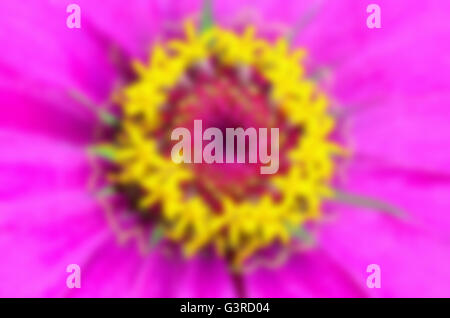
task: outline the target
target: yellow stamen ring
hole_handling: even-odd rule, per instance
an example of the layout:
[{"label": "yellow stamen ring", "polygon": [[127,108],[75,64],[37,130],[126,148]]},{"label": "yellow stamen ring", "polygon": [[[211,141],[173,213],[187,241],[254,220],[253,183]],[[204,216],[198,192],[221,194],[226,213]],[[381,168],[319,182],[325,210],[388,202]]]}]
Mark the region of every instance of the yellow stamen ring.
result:
[{"label": "yellow stamen ring", "polygon": [[[328,139],[334,127],[334,120],[327,112],[328,98],[319,92],[314,83],[305,78],[301,59],[306,55],[304,50],[289,51],[287,40],[281,38],[274,44],[255,37],[254,28],[250,27],[241,35],[215,26],[198,35],[192,23],[186,23],[186,39],[172,41],[154,46],[148,66],[138,63],[133,63],[140,78],[123,91],[121,103],[123,115],[121,122],[122,131],[114,142],[103,146],[115,154],[114,159],[119,169],[110,175],[110,181],[117,184],[137,184],[145,191],[139,204],[143,210],[157,203],[161,205],[161,217],[166,237],[181,243],[186,256],[194,255],[198,250],[210,245],[214,246],[220,255],[225,255],[232,251],[234,264],[239,265],[255,252],[274,243],[288,244],[292,241],[291,229],[301,227],[306,221],[320,218],[322,199],[334,195],[329,185],[334,171],[333,155],[341,152],[340,147]],[[196,178],[188,167],[176,164],[159,152],[156,140],[149,136],[162,126],[161,110],[167,101],[167,92],[183,79],[184,72],[192,65],[206,59],[211,56],[217,56],[224,65],[244,65],[257,69],[271,85],[270,97],[279,107],[290,123],[303,127],[303,132],[296,145],[289,153],[290,167],[286,174],[271,176],[270,184],[282,194],[281,201],[276,201],[269,195],[263,195],[257,199],[236,202],[231,198],[221,193],[222,211],[218,214],[198,193],[186,198],[183,192],[183,183]]]}]

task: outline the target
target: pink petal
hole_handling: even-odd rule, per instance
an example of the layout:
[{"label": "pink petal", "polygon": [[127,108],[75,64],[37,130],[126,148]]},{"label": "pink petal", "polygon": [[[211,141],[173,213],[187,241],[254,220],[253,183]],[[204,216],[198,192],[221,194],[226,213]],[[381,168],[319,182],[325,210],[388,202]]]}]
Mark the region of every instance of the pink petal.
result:
[{"label": "pink petal", "polygon": [[36,2],[32,1],[24,2],[3,1],[0,5],[0,45],[5,49],[0,52],[0,82],[13,83],[17,87],[24,87],[32,89],[37,82],[39,86],[47,85],[64,91],[75,90],[83,92],[96,101],[103,102],[108,98],[117,74],[113,69],[108,57],[108,53],[88,29],[70,29],[66,27],[66,7],[61,4],[52,4],[48,2]]},{"label": "pink petal", "polygon": [[91,168],[86,155],[81,148],[75,147],[62,142],[55,142],[50,139],[33,135],[29,135],[12,131],[0,130],[0,148],[3,149],[0,158],[0,196],[2,200],[17,199],[23,200],[32,195],[47,194],[53,191],[68,190],[83,190],[87,191],[87,184],[91,174]]},{"label": "pink petal", "polygon": [[[376,199],[387,203],[402,211],[408,220],[425,231],[439,239],[445,241],[450,239],[448,229],[450,225],[450,216],[447,212],[450,208],[450,201],[448,197],[450,190],[450,176],[444,173],[425,170],[402,168],[386,160],[361,156],[356,156],[351,169],[347,171],[347,180],[341,187],[344,191]],[[367,210],[361,207],[362,211]]]},{"label": "pink petal", "polygon": [[178,4],[172,4],[159,1],[139,1],[126,2],[119,0],[108,1],[107,6],[103,3],[86,0],[81,0],[76,3],[80,5],[83,17],[88,21],[85,26],[89,27],[88,23],[111,39],[115,43],[126,50],[125,51],[131,58],[138,58],[147,60],[152,43],[161,32],[164,26],[163,22],[170,7],[177,7]]},{"label": "pink petal", "polygon": [[86,259],[80,264],[82,279],[81,284],[81,288],[65,289],[63,296],[66,297],[135,297],[139,296],[134,292],[135,286],[140,278],[139,273],[145,261],[144,256],[140,255],[138,250],[134,244],[119,244],[109,228],[110,238],[107,242],[97,249]]},{"label": "pink petal", "polygon": [[65,190],[32,195],[24,199],[1,203],[0,229],[0,251],[6,262],[2,262],[0,269],[0,275],[1,285],[0,292],[3,297],[26,297],[61,296],[67,291],[66,280],[67,276],[66,267],[70,264],[79,264],[83,270],[85,263],[96,250],[100,248],[113,235],[107,227],[102,213],[89,197],[79,191],[71,191]]},{"label": "pink petal", "polygon": [[[355,48],[354,54],[348,51],[341,61],[335,63],[330,81],[331,95],[341,104],[351,150],[357,153],[387,161],[405,169],[418,169],[422,171],[449,172],[450,154],[447,150],[449,146],[450,129],[447,128],[450,114],[446,109],[450,98],[449,90],[450,78],[441,70],[450,68],[449,60],[442,53],[450,48],[447,39],[450,35],[450,24],[441,7],[435,3],[415,2],[395,3],[381,2],[383,27],[379,30],[369,29],[362,23],[351,28],[355,32],[340,33],[344,45],[348,39],[360,39],[348,44]],[[333,45],[329,50],[317,50],[335,57],[340,56]],[[318,54],[312,54],[322,63],[329,59]],[[419,31],[411,33],[412,27]],[[364,11],[354,9],[359,14]]]},{"label": "pink petal", "polygon": [[328,254],[318,247],[314,250],[293,254],[281,268],[273,269],[260,269],[248,276],[247,283],[250,297],[348,297],[366,297],[368,294],[364,287],[365,281],[360,281],[342,265],[339,259],[334,259]]},{"label": "pink petal", "polygon": [[75,144],[81,144],[92,143],[94,139],[95,126],[100,124],[98,118],[93,111],[81,105],[63,93],[58,94],[52,93],[47,89],[42,88],[38,91],[40,92],[18,88],[11,85],[8,87],[0,87],[0,97],[2,100],[0,107],[1,114],[0,119],[0,128],[9,130],[20,131],[25,136],[21,139],[25,139],[27,134],[33,135],[34,134],[50,137],[57,140],[63,140]]},{"label": "pink petal", "polygon": [[370,273],[365,272],[369,264],[379,264],[381,271],[381,289],[367,289],[372,295],[380,297],[448,297],[450,293],[450,275],[448,269],[450,259],[448,251],[450,247],[448,241],[444,242],[415,226],[381,213],[370,213],[356,209],[341,208],[336,220],[328,224],[322,231],[321,243],[324,249],[361,283],[365,282]]},{"label": "pink petal", "polygon": [[98,210],[98,206],[87,192],[86,187],[88,178],[86,158],[80,149],[42,137],[22,134],[10,131],[0,131],[0,146],[3,150],[0,159],[0,229],[0,251],[6,261],[1,264],[0,269],[1,292],[3,296],[32,296],[59,295],[65,288],[66,266],[72,263],[79,263],[101,244],[112,234],[106,226],[104,215]]},{"label": "pink petal", "polygon": [[450,129],[448,129],[448,123],[450,119],[450,113],[446,111],[447,106],[450,101],[450,95],[437,92],[433,95],[429,94],[423,97],[398,97],[381,106],[370,108],[364,111],[353,113],[349,119],[350,126],[349,133],[350,144],[355,153],[364,156],[368,156],[377,160],[381,163],[386,161],[392,165],[408,170],[415,170],[446,174],[450,174]]},{"label": "pink petal", "polygon": [[206,255],[200,254],[193,259],[185,262],[183,272],[180,278],[176,297],[192,297],[196,298],[203,297],[234,297],[236,296],[234,288],[232,284],[230,271],[227,267],[226,263],[223,259],[219,259],[216,255]]}]

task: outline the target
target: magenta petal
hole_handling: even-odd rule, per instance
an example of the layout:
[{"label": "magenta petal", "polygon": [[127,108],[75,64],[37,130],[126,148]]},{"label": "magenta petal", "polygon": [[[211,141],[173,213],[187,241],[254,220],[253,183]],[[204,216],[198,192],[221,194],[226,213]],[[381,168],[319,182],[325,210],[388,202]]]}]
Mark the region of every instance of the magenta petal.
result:
[{"label": "magenta petal", "polygon": [[88,175],[86,158],[80,150],[66,144],[58,143],[42,137],[16,133],[3,130],[0,134],[0,147],[3,149],[0,158],[0,252],[7,261],[0,264],[1,295],[6,296],[59,296],[65,289],[66,266],[72,263],[80,263],[91,253],[102,244],[111,233],[107,227],[104,216],[92,198],[87,194],[86,187]]},{"label": "magenta petal", "polygon": [[[432,171],[402,168],[388,161],[381,161],[377,158],[373,158],[360,156],[356,156],[354,162],[353,167],[348,172],[348,181],[342,187],[348,192],[374,198],[385,202],[403,211],[403,213],[408,220],[425,231],[445,241],[450,239],[450,234],[448,230],[450,226],[450,216],[447,212],[450,208],[450,200],[448,196],[450,192],[450,175],[443,173]],[[368,210],[361,208],[362,211]]]},{"label": "magenta petal", "polygon": [[365,281],[369,274],[365,272],[368,265],[377,263],[381,268],[382,278],[381,289],[370,289],[372,295],[387,297],[447,297],[450,293],[450,277],[448,269],[450,265],[450,249],[448,229],[450,225],[450,218],[447,212],[450,207],[448,195],[450,188],[449,176],[436,170],[431,171],[406,168],[386,160],[356,155],[351,169],[347,173],[348,180],[342,186],[346,192],[379,200],[402,211],[402,217],[390,215],[391,209],[379,210],[375,208],[352,207],[343,203],[334,206],[335,215],[324,225],[320,242],[325,250],[360,281]]},{"label": "magenta petal", "polygon": [[[100,32],[106,36],[113,43],[124,49],[129,56],[136,58],[147,59],[152,43],[161,32],[163,27],[162,22],[167,9],[167,7],[172,6],[168,3],[153,1],[138,1],[126,2],[119,0],[108,1],[106,8],[105,3],[87,0],[81,0],[76,3],[80,5],[83,16],[90,25],[86,24],[87,27],[94,27],[96,32]],[[179,5],[174,3],[175,6]]]},{"label": "magenta petal", "polygon": [[180,278],[176,297],[234,297],[236,296],[234,288],[232,284],[230,271],[225,261],[214,255],[198,255],[195,259],[186,261],[182,275]]},{"label": "magenta petal", "polygon": [[[407,169],[417,169],[423,171],[449,173],[450,155],[449,147],[450,133],[448,126],[450,114],[447,110],[450,99],[449,89],[450,79],[443,70],[449,67],[448,59],[442,53],[450,49],[447,39],[450,35],[450,24],[441,7],[423,2],[412,3],[401,4],[408,7],[408,15],[397,9],[388,10],[394,4],[383,3],[386,23],[396,23],[392,28],[389,24],[377,31],[367,29],[361,33],[361,42],[365,44],[355,56],[351,55],[334,69],[332,78],[333,94],[342,108],[343,116],[348,128],[349,144],[356,153],[371,157]],[[420,32],[414,33],[409,32],[415,25],[420,26]],[[398,19],[394,19],[393,12],[398,15]],[[348,34],[341,38],[353,37]]]},{"label": "magenta petal", "polygon": [[192,260],[187,260],[162,246],[156,249],[145,261],[136,275],[137,279],[131,295],[142,297],[233,297],[234,293],[229,274],[223,260],[213,257],[201,255]]},{"label": "magenta petal", "polygon": [[440,239],[432,234],[419,228],[416,224],[403,221],[381,213],[368,212],[355,209],[339,209],[337,219],[327,225],[322,232],[321,243],[324,249],[361,283],[365,282],[370,273],[365,272],[370,263],[379,265],[381,270],[381,289],[368,289],[374,296],[385,297],[448,297],[450,293],[450,274],[448,270],[450,262],[449,243]]},{"label": "magenta petal", "polygon": [[281,268],[275,269],[260,269],[247,277],[247,281],[250,297],[367,297],[369,293],[365,288],[365,281],[358,281],[355,276],[344,268],[340,261],[334,259],[320,248],[316,250],[303,252],[292,255],[288,261]]},{"label": "magenta petal", "polygon": [[[139,255],[136,247],[131,245],[121,248],[117,242],[115,234],[107,224],[105,214],[87,189],[88,180],[91,173],[85,154],[78,149],[66,144],[34,135],[22,135],[18,133],[2,132],[0,136],[0,144],[5,150],[0,158],[0,199],[0,251],[8,262],[1,263],[0,270],[1,291],[3,296],[47,296],[51,297],[84,296],[126,296],[131,294],[136,273],[143,260]],[[81,289],[69,289],[66,285],[66,280],[70,273],[66,273],[66,269],[69,264],[78,264],[81,269]]]},{"label": "magenta petal", "polygon": [[[360,1],[344,0],[339,2],[327,1],[319,1],[313,2],[309,6],[318,8],[309,23],[300,32],[297,38],[296,44],[306,47],[312,60],[320,66],[331,67],[333,71],[343,65],[357,61],[367,52],[382,51],[401,46],[408,42],[414,41],[423,35],[436,33],[436,26],[440,25],[441,30],[448,30],[449,23],[445,13],[449,6],[445,1],[426,2],[420,1],[397,1],[381,0],[376,2],[381,9],[381,29],[369,29],[365,23],[369,15],[366,11],[368,5],[374,3],[369,1]],[[360,72],[371,69],[373,65],[368,60],[366,66],[359,69]],[[418,42],[415,48],[420,51],[427,47]],[[410,33],[411,27],[420,30],[420,32]],[[443,40],[439,45],[445,45]],[[386,65],[392,65],[392,61]],[[340,84],[339,79],[335,83]]]},{"label": "magenta petal", "polygon": [[37,134],[49,137],[59,140],[69,141],[73,144],[84,144],[93,142],[94,133],[98,120],[93,111],[81,105],[62,93],[57,95],[41,88],[40,92],[24,90],[12,86],[10,87],[0,87],[0,97],[2,100],[0,107],[1,114],[0,119],[0,126],[4,130],[9,129],[13,131],[19,130],[24,136],[27,134]]},{"label": "magenta petal", "polygon": [[184,272],[184,264],[182,259],[178,256],[173,254],[170,250],[166,250],[165,246],[157,246],[145,259],[134,274],[135,278],[134,283],[129,292],[129,297],[176,297],[180,278]]},{"label": "magenta petal", "polygon": [[256,24],[259,28],[264,30],[268,27],[274,27],[284,25],[284,28],[279,28],[278,31],[287,30],[295,25],[299,20],[312,5],[303,1],[289,0],[283,1],[283,4],[275,0],[260,0],[256,2],[252,0],[235,1],[217,0],[214,3],[214,14],[215,18],[221,25],[234,26],[244,23],[249,24]]},{"label": "magenta petal", "polygon": [[0,197],[2,201],[17,200],[26,200],[30,196],[50,193],[54,191],[69,190],[74,190],[87,191],[87,186],[90,174],[90,165],[88,162],[86,153],[80,148],[61,142],[56,142],[50,139],[34,135],[29,135],[12,131],[0,131],[0,147],[2,150],[0,157]]},{"label": "magenta petal", "polygon": [[106,243],[96,250],[80,265],[82,274],[82,284],[80,289],[66,289],[64,296],[67,297],[137,297],[141,295],[135,293],[136,284],[138,284],[140,279],[139,272],[145,263],[145,258],[139,252],[134,244],[123,245],[118,243],[111,230],[109,228],[110,238]]},{"label": "magenta petal", "polygon": [[67,276],[66,267],[70,264],[79,264],[83,270],[85,263],[95,251],[101,247],[112,234],[107,227],[102,213],[88,196],[79,191],[55,191],[42,194],[30,196],[25,200],[18,200],[1,203],[0,228],[0,251],[4,259],[9,261],[0,264],[0,279],[1,283],[0,294],[4,297],[22,297],[63,296],[67,290],[66,281]]},{"label": "magenta petal", "polygon": [[425,97],[410,97],[391,101],[381,106],[371,108],[351,115],[351,142],[357,154],[377,159],[381,165],[384,162],[408,170],[415,170],[446,174],[450,174],[450,130],[448,124],[450,120],[450,113],[446,111],[450,96],[438,93],[431,94]]},{"label": "magenta petal", "polygon": [[0,53],[0,78],[2,82],[13,82],[16,87],[25,87],[34,88],[39,83],[38,87],[46,85],[65,91],[74,90],[81,91],[97,102],[104,102],[109,95],[117,75],[113,69],[109,59],[107,50],[94,38],[92,33],[84,31],[84,29],[70,29],[65,25],[67,16],[66,7],[61,4],[52,4],[48,2],[38,2],[30,1],[26,2],[3,1],[0,5],[0,45],[4,48]]},{"label": "magenta petal", "polygon": [[364,282],[360,281],[340,263],[340,259],[335,259],[319,248],[316,250],[294,255],[292,257],[281,271],[286,284],[290,284],[294,288],[299,288],[308,292],[309,297],[366,297],[369,295]]},{"label": "magenta petal", "polygon": [[283,280],[283,275],[278,271],[271,269],[260,269],[246,275],[245,283],[247,296],[251,298],[274,298],[279,297],[292,298],[304,296],[309,297],[311,293],[299,287],[293,289],[289,284],[285,284]]}]

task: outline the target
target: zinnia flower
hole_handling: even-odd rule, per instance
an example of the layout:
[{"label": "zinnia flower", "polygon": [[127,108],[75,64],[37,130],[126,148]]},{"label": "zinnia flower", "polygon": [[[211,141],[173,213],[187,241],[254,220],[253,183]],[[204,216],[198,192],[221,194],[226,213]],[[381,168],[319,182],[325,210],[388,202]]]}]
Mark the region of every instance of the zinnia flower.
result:
[{"label": "zinnia flower", "polygon": [[[108,2],[80,1],[82,28],[69,30],[65,24],[67,2],[17,3],[10,1],[0,4],[0,54],[2,113],[0,120],[1,168],[0,296],[235,297],[365,297],[450,296],[448,192],[447,165],[450,161],[448,119],[447,41],[450,28],[445,2],[377,1],[382,10],[382,29],[369,29],[366,25],[366,1],[282,1],[203,1]],[[177,164],[171,160],[171,132],[178,127],[187,127],[192,133],[194,120],[202,120],[204,128],[252,127],[279,128],[279,171],[274,175],[260,173],[261,164]],[[70,289],[66,286],[66,266],[75,263],[81,267],[82,287]],[[366,267],[372,263],[381,266],[382,288],[368,288]],[[271,150],[273,139],[264,146]]]}]

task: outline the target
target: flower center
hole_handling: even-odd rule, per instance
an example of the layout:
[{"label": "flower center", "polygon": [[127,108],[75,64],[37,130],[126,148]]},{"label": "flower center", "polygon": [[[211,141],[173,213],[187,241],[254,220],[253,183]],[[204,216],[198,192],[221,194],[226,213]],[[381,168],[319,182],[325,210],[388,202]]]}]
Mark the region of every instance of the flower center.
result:
[{"label": "flower center", "polygon": [[[290,126],[274,102],[270,100],[270,84],[258,71],[247,66],[230,66],[221,64],[217,58],[210,58],[190,67],[183,76],[183,80],[170,90],[167,105],[161,112],[165,123],[155,132],[161,143],[161,150],[168,158],[174,143],[170,137],[172,131],[178,127],[185,127],[194,135],[194,122],[200,120],[204,131],[210,128],[218,128],[223,136],[227,135],[227,128],[255,129],[276,127],[281,128],[282,148],[287,149],[293,147],[300,133],[299,127]],[[196,182],[193,187],[214,205],[216,209],[220,209],[220,202],[212,202],[211,198],[221,195],[230,195],[236,200],[242,201],[249,196],[257,196],[268,190],[267,175],[261,175],[261,162],[250,164],[237,163],[236,157],[233,163],[226,163],[226,155],[230,151],[224,139],[221,146],[222,163],[218,163],[193,165],[189,167],[194,170]],[[237,149],[240,145],[235,141],[232,151],[235,158],[240,150],[243,152],[248,163],[250,156],[257,155],[259,149],[251,149],[251,143],[257,139],[247,136],[243,145],[244,149]],[[282,166],[280,172],[285,172],[288,167],[288,159],[282,156]],[[267,139],[267,148],[271,150],[271,138]],[[203,143],[201,153],[205,148],[208,143]],[[193,141],[190,149],[194,148]]]},{"label": "flower center", "polygon": [[[214,247],[218,254],[231,259],[234,265],[239,266],[257,252],[276,245],[289,246],[295,239],[295,232],[320,215],[321,201],[332,193],[329,184],[333,174],[333,156],[341,149],[328,139],[335,121],[327,113],[327,101],[311,81],[304,78],[301,59],[305,53],[301,50],[290,52],[286,41],[282,39],[273,44],[255,37],[253,28],[249,28],[241,35],[214,27],[198,35],[193,25],[188,23],[186,27],[186,38],[155,45],[148,66],[135,63],[139,79],[126,88],[121,99],[120,123],[99,148],[108,153],[112,163],[108,172],[108,180],[116,189],[117,194],[131,198],[132,208],[151,218],[168,240],[179,242],[187,256],[207,247]],[[174,163],[169,155],[172,147],[171,134],[176,127],[185,127],[193,133],[194,120],[202,120],[204,130],[213,126],[224,133],[227,128],[279,128],[279,172],[274,175],[260,175],[260,164],[241,163],[188,165]],[[246,157],[251,154],[247,142]]]}]

